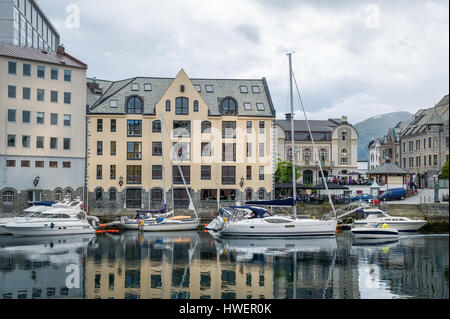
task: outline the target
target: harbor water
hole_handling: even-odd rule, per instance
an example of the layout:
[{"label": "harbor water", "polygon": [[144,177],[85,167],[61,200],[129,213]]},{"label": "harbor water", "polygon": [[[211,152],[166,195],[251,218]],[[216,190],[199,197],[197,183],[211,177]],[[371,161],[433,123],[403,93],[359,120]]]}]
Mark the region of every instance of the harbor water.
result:
[{"label": "harbor water", "polygon": [[310,299],[385,299],[402,298],[449,299],[449,234],[403,234],[396,240],[355,240],[349,231],[338,232],[336,237],[295,239],[215,238],[208,233],[201,231],[162,233],[141,233],[131,231],[118,234],[106,234],[81,236],[19,238],[0,236],[0,299],[53,299],[66,298],[97,299]]}]

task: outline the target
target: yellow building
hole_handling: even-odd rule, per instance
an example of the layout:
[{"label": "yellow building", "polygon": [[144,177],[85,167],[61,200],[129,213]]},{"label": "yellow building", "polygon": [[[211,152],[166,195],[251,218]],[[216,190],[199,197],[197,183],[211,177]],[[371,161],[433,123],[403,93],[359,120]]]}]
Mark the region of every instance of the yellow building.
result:
[{"label": "yellow building", "polygon": [[187,208],[189,201],[177,163],[181,168],[195,205],[199,211],[212,211],[220,207],[252,199],[270,199],[272,194],[273,159],[272,132],[275,113],[266,80],[236,79],[190,79],[182,69],[175,78],[134,78],[116,82],[89,79],[87,84],[88,130],[87,182],[89,194],[89,212],[118,212],[123,210],[152,209],[163,207],[163,190],[165,186],[168,207]]}]

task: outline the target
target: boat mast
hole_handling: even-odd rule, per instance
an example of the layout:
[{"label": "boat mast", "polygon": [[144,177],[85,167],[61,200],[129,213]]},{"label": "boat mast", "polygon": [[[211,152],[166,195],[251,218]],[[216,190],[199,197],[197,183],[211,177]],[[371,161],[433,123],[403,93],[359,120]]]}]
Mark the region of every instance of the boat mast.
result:
[{"label": "boat mast", "polygon": [[294,118],[293,97],[293,93],[292,70],[292,53],[288,53],[289,61],[289,69],[290,91],[290,97],[291,119],[291,137],[292,149],[291,153],[292,157],[292,172],[293,200],[293,208],[294,220],[295,220],[297,216],[296,201],[296,181],[295,150],[295,146],[294,137],[295,133],[294,126]]},{"label": "boat mast", "polygon": [[164,146],[164,124],[163,115],[160,116],[161,127],[162,129],[161,128],[162,154],[162,169],[163,189],[163,195],[164,205],[166,208],[166,212],[168,211],[167,207],[166,190],[166,186],[165,167]]}]

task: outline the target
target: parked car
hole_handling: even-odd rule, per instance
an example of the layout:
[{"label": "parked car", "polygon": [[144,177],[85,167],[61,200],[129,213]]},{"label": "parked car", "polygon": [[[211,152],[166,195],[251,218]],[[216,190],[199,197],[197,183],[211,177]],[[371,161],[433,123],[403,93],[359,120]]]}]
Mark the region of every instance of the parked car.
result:
[{"label": "parked car", "polygon": [[376,199],[376,197],[366,193],[362,193],[351,197],[351,201],[358,201],[362,200],[365,201],[369,201],[375,199]]},{"label": "parked car", "polygon": [[394,200],[401,200],[405,199],[407,194],[405,189],[403,188],[392,188],[394,189],[389,189],[382,193],[379,197],[380,200],[387,200],[385,201]]}]

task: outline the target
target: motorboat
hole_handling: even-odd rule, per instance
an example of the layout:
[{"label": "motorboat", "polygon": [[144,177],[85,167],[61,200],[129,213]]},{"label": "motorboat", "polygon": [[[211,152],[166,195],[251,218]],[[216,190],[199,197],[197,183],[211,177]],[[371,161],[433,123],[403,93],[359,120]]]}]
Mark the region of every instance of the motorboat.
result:
[{"label": "motorboat", "polygon": [[0,235],[8,235],[10,234],[4,227],[6,224],[22,220],[26,220],[30,218],[34,218],[40,216],[42,212],[44,212],[50,209],[51,207],[44,205],[35,205],[26,209],[20,213],[12,217],[2,218],[0,218]]},{"label": "motorboat", "polygon": [[407,217],[395,216],[391,216],[381,210],[377,208],[364,208],[355,211],[356,218],[353,222],[353,228],[366,227],[369,223],[387,224],[391,227],[396,229],[401,232],[412,231],[418,231],[421,227],[427,223],[427,220],[413,219]]},{"label": "motorboat", "polygon": [[152,224],[157,222],[157,218],[168,218],[174,215],[173,211],[166,213],[167,208],[165,204],[162,209],[150,211],[137,211],[135,217],[131,219],[125,216],[120,218],[119,228],[123,230],[139,230],[139,225],[143,222],[146,224]]},{"label": "motorboat", "polygon": [[158,217],[155,222],[144,222],[142,226],[140,226],[142,231],[147,232],[156,232],[179,231],[184,231],[195,230],[199,227],[200,223],[200,219],[198,217],[186,216],[172,216],[174,217],[166,218]]},{"label": "motorboat", "polygon": [[40,214],[39,217],[22,220],[9,223],[4,226],[7,232],[15,236],[44,236],[65,235],[88,234],[94,234],[98,223],[98,218],[92,216],[88,216],[84,211],[78,209],[66,208],[51,208]]},{"label": "motorboat", "polygon": [[[205,225],[205,229],[209,231],[217,231],[223,228],[224,222],[228,219],[247,219],[255,217],[255,214],[252,209],[248,206],[241,206],[237,205],[239,206],[235,206],[224,208],[220,208],[218,215],[212,221]],[[266,210],[266,217],[271,216]]]},{"label": "motorboat", "polygon": [[355,238],[367,238],[371,239],[390,238],[398,238],[399,234],[398,230],[394,228],[390,228],[388,224],[380,224],[374,223],[372,224],[368,224],[367,227],[357,227],[350,229]]}]

